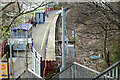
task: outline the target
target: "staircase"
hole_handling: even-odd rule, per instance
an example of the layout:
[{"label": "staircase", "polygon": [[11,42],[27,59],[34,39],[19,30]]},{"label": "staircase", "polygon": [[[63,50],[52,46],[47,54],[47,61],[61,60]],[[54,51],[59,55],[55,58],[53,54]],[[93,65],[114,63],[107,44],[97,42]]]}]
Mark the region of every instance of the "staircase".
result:
[{"label": "staircase", "polygon": [[60,78],[74,78],[74,79],[78,78],[82,79],[97,80],[119,80],[119,69],[120,61],[117,62],[102,72],[99,72],[89,68],[85,66],[78,63],[74,62],[61,72],[52,77],[52,80],[54,80]]},{"label": "staircase", "polygon": [[97,80],[102,78],[104,80],[108,80],[106,79],[113,80],[119,80],[120,78],[119,79],[120,75],[119,74],[120,70],[119,72],[120,61],[117,62],[102,72],[96,76],[93,80]]}]

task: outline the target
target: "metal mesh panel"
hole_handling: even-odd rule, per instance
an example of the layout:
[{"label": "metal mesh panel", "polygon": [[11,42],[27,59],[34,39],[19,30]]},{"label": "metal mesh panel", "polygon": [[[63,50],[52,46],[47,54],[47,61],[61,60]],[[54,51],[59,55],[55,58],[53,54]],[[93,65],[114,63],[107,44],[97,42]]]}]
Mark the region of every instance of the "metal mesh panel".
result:
[{"label": "metal mesh panel", "polygon": [[59,74],[54,77],[54,78],[58,79],[63,78],[89,78],[89,80],[95,78],[93,77],[97,74],[96,73],[90,70],[78,65],[74,64],[70,66],[65,70]]}]

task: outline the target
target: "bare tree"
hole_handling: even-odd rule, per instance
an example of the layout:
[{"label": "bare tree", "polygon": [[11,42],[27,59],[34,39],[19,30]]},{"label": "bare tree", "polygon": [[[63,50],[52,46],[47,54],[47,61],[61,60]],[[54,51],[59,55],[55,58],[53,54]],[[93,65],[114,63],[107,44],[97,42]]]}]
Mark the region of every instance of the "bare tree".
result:
[{"label": "bare tree", "polygon": [[[16,7],[16,10],[14,12],[10,11],[5,12],[5,14],[9,14],[10,12],[15,14],[13,16],[5,15],[6,16],[1,18],[7,18],[5,17],[10,18],[11,18],[11,21],[9,23],[11,24],[7,25],[7,29],[5,31],[6,33],[9,29],[9,27],[11,27],[13,23],[14,23],[17,18],[25,14],[27,14],[33,12],[39,8],[51,3],[52,3],[54,2],[43,3],[45,2],[38,3],[39,5],[33,9],[31,10],[29,10],[25,9],[26,8],[30,5],[27,4],[31,4],[28,2],[23,2],[21,3],[17,1],[15,2],[10,2],[5,5],[0,11],[2,14],[6,9],[7,11],[9,7],[9,11],[12,6],[13,5],[17,5],[12,7]],[[26,7],[24,9],[23,4],[24,5],[26,5]],[[1,34],[3,35],[0,35],[1,38],[4,34]]]}]

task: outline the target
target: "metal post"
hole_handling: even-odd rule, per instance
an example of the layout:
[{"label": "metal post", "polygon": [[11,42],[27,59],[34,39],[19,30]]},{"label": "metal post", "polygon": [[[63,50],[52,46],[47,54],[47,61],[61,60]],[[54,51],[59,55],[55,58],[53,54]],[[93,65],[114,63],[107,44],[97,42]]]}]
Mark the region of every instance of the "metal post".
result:
[{"label": "metal post", "polygon": [[35,57],[36,51],[34,54],[34,72],[36,72],[36,55]]},{"label": "metal post", "polygon": [[114,78],[114,69],[113,67],[112,74],[113,80]]},{"label": "metal post", "polygon": [[77,74],[77,65],[75,65],[75,74],[74,72],[75,76],[75,80],[76,80],[77,77],[78,79]]},{"label": "metal post", "polygon": [[32,71],[34,71],[34,56],[33,52],[31,52],[32,58]]},{"label": "metal post", "polygon": [[65,69],[65,10],[63,6],[62,8],[62,66],[61,71]]},{"label": "metal post", "polygon": [[72,65],[72,80],[74,77],[74,67],[73,66],[75,65]]},{"label": "metal post", "polygon": [[26,38],[26,45],[25,43],[26,47],[25,53],[26,57],[26,65],[25,70],[26,68],[26,75],[27,73],[26,78],[27,80],[28,78],[28,55],[27,51],[28,43],[28,26],[30,25],[27,25],[27,29]]},{"label": "metal post", "polygon": [[11,40],[11,26],[10,28],[10,73],[12,76],[12,53]]},{"label": "metal post", "polygon": [[120,67],[116,66],[116,80],[119,80],[119,68]]},{"label": "metal post", "polygon": [[[7,51],[7,62],[8,66],[7,64],[8,72],[8,80],[10,78],[9,73],[9,59],[8,52],[8,48]],[[7,45],[7,47],[8,47],[8,46]]]},{"label": "metal post", "polygon": [[18,42],[17,44],[17,59],[18,57]]},{"label": "metal post", "polygon": [[107,78],[108,74],[107,76],[107,71],[106,73],[105,76],[106,74],[105,80],[107,80],[108,76]]},{"label": "metal post", "polygon": [[34,52],[30,52],[32,53],[32,69],[34,73],[35,71],[35,66],[36,62],[35,64],[36,60],[35,62],[35,56]]},{"label": "metal post", "polygon": [[40,57],[40,75],[42,78],[42,57]]},{"label": "metal post", "polygon": [[[75,27],[74,29],[74,42],[75,40]],[[74,43],[74,50],[75,48],[75,41]]]},{"label": "metal post", "polygon": [[111,71],[109,71],[109,80],[111,79]]}]

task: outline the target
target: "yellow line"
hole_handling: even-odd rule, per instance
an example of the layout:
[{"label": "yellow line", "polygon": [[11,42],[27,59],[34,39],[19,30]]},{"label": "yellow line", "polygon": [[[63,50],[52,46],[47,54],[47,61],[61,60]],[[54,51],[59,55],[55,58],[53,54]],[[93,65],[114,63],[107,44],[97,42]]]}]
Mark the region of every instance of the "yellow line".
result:
[{"label": "yellow line", "polygon": [[[50,23],[49,24],[49,25],[48,25],[45,33],[42,41],[41,50],[43,47],[43,45],[46,34],[48,30]],[[51,22],[53,19],[55,15],[54,15],[52,19],[49,21]]]},{"label": "yellow line", "polygon": [[41,49],[42,49],[45,37],[49,27],[49,25],[48,25],[45,33],[42,41]]}]

